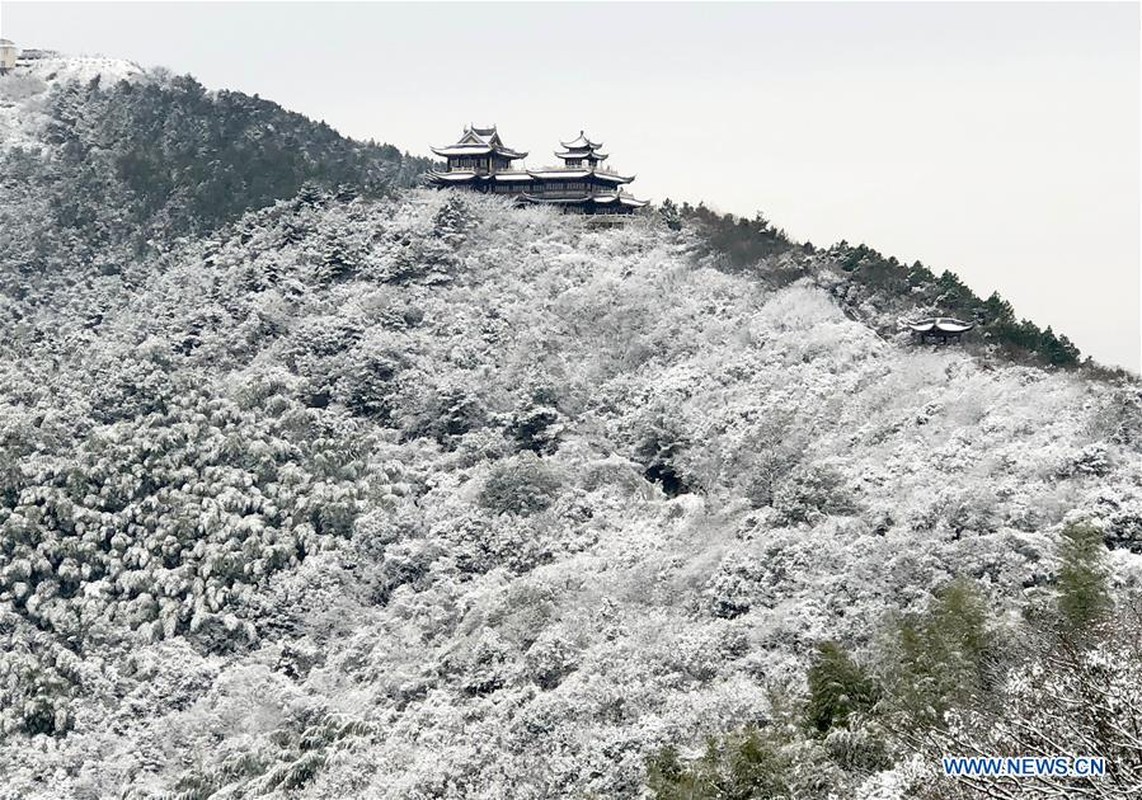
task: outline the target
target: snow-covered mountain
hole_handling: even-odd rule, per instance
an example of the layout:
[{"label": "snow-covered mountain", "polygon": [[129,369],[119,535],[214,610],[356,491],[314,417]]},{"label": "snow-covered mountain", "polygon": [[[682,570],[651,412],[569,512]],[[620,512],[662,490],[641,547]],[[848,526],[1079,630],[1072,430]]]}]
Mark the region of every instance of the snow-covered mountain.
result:
[{"label": "snow-covered mountain", "polygon": [[[515,798],[676,796],[648,785],[647,759],[667,747],[700,748],[705,736],[784,719],[780,696],[799,703],[819,644],[831,640],[870,653],[896,617],[929,609],[934,593],[955,578],[971,580],[999,619],[1052,591],[1063,525],[1087,520],[1102,532],[1115,587],[1126,593],[1142,579],[1142,401],[1137,382],[1010,363],[978,349],[922,347],[868,327],[845,301],[843,254],[788,246],[731,273],[699,220],[650,215],[611,228],[546,209],[517,209],[495,198],[403,188],[414,160],[350,143],[292,116],[291,142],[313,138],[304,168],[288,159],[265,115],[287,113],[204,96],[182,79],[137,76],[113,89],[58,82],[58,77],[0,77],[10,116],[0,221],[0,720],[0,798]],[[901,757],[853,767],[807,735],[792,744],[786,797],[913,796],[925,776]],[[219,171],[181,172],[187,104],[201,131],[239,129],[259,162],[290,177],[267,188],[236,172],[225,143],[203,132],[195,145]],[[146,92],[129,121],[151,120],[170,146],[148,153],[100,137]],[[194,216],[207,183],[231,191],[227,214]],[[353,165],[378,178],[346,187]]]}]

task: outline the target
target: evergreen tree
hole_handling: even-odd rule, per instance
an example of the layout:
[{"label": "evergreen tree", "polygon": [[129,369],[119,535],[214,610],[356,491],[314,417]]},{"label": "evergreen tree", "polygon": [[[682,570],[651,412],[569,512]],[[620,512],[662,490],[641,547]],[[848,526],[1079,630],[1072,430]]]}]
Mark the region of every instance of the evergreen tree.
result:
[{"label": "evergreen tree", "polygon": [[1097,624],[1105,618],[1112,605],[1107,584],[1107,572],[1102,560],[1105,549],[1101,533],[1095,526],[1087,524],[1071,524],[1063,530],[1058,552],[1062,562],[1057,578],[1057,602],[1062,633],[1081,638],[1086,637]]},{"label": "evergreen tree", "polygon": [[984,310],[987,322],[992,323],[1002,322],[1006,323],[1015,321],[1014,310],[1010,303],[1001,297],[998,292],[994,292],[984,301]]},{"label": "evergreen tree", "polygon": [[661,216],[669,230],[678,231],[682,229],[682,218],[678,206],[670,199],[668,198],[663,201],[660,211]]},{"label": "evergreen tree", "polygon": [[831,641],[820,644],[815,661],[807,675],[810,696],[806,712],[808,722],[817,732],[824,734],[834,727],[846,727],[850,715],[871,709],[878,698],[878,688],[864,669],[854,661],[840,645]]},{"label": "evergreen tree", "polygon": [[900,660],[893,700],[914,726],[940,725],[946,710],[971,704],[980,696],[986,684],[993,646],[992,636],[987,628],[988,614],[986,603],[973,583],[965,579],[957,579],[939,593],[927,611],[921,617],[905,620],[900,627],[898,637]]},{"label": "evergreen tree", "polygon": [[775,800],[791,796],[786,774],[789,763],[772,740],[752,726],[742,731],[709,738],[704,756],[685,767],[681,764],[676,748],[668,745],[648,760],[648,784],[656,800]]}]

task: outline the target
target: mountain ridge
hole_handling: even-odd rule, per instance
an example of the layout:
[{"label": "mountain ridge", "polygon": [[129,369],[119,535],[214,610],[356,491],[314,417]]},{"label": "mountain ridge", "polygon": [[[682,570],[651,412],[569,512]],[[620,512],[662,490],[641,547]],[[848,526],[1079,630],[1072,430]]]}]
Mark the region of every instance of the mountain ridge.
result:
[{"label": "mountain ridge", "polygon": [[[181,234],[192,224],[207,230],[232,219],[241,211],[291,196],[315,173],[298,163],[279,163],[299,133],[296,125],[315,125],[311,138],[346,143],[345,148],[320,162],[321,183],[340,183],[346,191],[373,194],[388,187],[413,186],[434,161],[402,154],[390,145],[376,146],[341,137],[326,126],[262,100],[226,90],[207,91],[189,76],[177,77],[162,69],[143,70],[133,63],[100,57],[56,56],[41,60],[9,77],[9,93],[16,99],[0,117],[0,132],[8,118],[7,149],[20,138],[12,117],[34,119],[57,151],[76,151],[76,157],[90,160],[92,146],[106,147],[106,141],[130,138],[130,129],[158,129],[160,138],[171,136],[162,118],[198,117],[200,129],[208,117],[247,117],[249,130],[268,131],[286,144],[280,153],[238,157],[245,173],[281,177],[232,179],[220,141],[235,138],[234,132],[221,132],[219,142],[196,141],[194,135],[170,145],[133,139],[90,187],[91,177],[56,176],[46,185],[59,184],[59,196],[98,192],[115,199],[117,209],[128,209],[129,225],[147,221],[144,240]],[[1127,374],[1124,370],[1102,367],[1089,358],[1080,362],[1080,352],[1068,338],[1017,317],[1012,306],[997,293],[980,299],[950,270],[936,275],[918,261],[908,266],[863,244],[854,246],[844,241],[824,249],[791,241],[759,213],[752,220],[666,199],[659,210],[670,226],[686,221],[704,233],[712,251],[723,254],[719,262],[730,270],[747,269],[770,281],[783,278],[765,259],[803,249],[816,256],[812,268],[823,275],[831,272],[835,295],[847,310],[885,335],[897,335],[903,317],[928,314],[959,315],[978,325],[976,353],[990,352],[1010,360],[1067,368],[1082,366],[1091,374],[1115,378]],[[75,217],[70,201],[58,196],[49,204],[59,226],[72,227],[91,223]],[[79,238],[115,245],[116,236],[104,224]],[[28,179],[29,165],[22,159],[8,160],[3,173]],[[201,152],[166,176],[170,164],[203,147],[216,153],[204,166]],[[122,87],[158,88],[157,100],[122,95]],[[101,107],[128,107],[133,119],[114,120]],[[75,103],[96,119],[77,127]],[[195,186],[189,197],[171,195],[169,185]],[[103,260],[89,251],[65,255],[69,260]],[[29,102],[47,87],[53,99]],[[226,197],[246,198],[232,208]],[[93,97],[77,95],[81,83]],[[41,202],[42,198],[28,197],[28,207]],[[112,85],[101,90],[99,82],[109,78]],[[382,174],[368,164],[380,162]],[[37,249],[22,242],[24,251]]]},{"label": "mountain ridge", "polygon": [[[57,242],[69,229],[45,226],[44,245],[60,259],[38,282],[26,278],[27,263],[4,258],[0,375],[0,741],[1,798],[163,797],[649,797],[647,759],[671,744],[699,751],[704,737],[752,724],[780,725],[782,697],[798,702],[819,643],[835,639],[857,654],[872,651],[884,621],[931,608],[933,593],[960,576],[978,581],[989,604],[1011,619],[1054,589],[1059,533],[1076,520],[1097,524],[1116,589],[1136,588],[1142,580],[1142,394],[1137,383],[993,359],[956,347],[914,347],[847,316],[831,269],[816,269],[828,256],[788,242],[760,222],[741,240],[773,250],[735,265],[700,216],[653,214],[610,229],[544,208],[517,209],[501,198],[404,188],[370,194],[302,183],[297,191],[192,234],[163,229],[155,245],[138,250],[129,224],[112,263],[64,259],[89,245]],[[806,755],[798,796],[905,797],[926,779],[903,760],[844,770],[810,737],[791,748]],[[18,197],[2,196],[0,214],[27,214]]]}]

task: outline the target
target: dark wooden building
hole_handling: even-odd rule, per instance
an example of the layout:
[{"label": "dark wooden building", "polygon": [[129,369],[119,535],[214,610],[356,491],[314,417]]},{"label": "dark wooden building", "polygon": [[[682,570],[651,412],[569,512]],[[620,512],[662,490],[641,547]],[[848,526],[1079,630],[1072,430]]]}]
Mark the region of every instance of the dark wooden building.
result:
[{"label": "dark wooden building", "polygon": [[562,149],[554,152],[562,164],[533,170],[515,167],[512,162],[525,158],[527,153],[511,149],[504,145],[495,127],[479,128],[473,126],[465,129],[463,136],[454,145],[432,149],[434,153],[447,159],[446,170],[432,172],[430,178],[433,185],[440,187],[461,187],[483,192],[511,195],[521,203],[555,205],[570,211],[589,214],[626,214],[646,205],[646,201],[636,199],[622,189],[635,178],[623,175],[602,165],[609,155],[600,151],[602,144],[589,140],[581,131],[577,138],[569,142],[560,142]]},{"label": "dark wooden building", "polygon": [[468,127],[461,138],[453,145],[439,148],[432,147],[432,152],[448,160],[445,171],[434,171],[430,173],[430,181],[437,187],[459,187],[488,192],[520,194],[533,180],[525,170],[515,168],[511,162],[525,158],[529,154],[506,147],[494,126],[487,128]]},{"label": "dark wooden building", "polygon": [[609,155],[600,151],[602,144],[591,141],[580,130],[579,137],[569,142],[560,142],[563,149],[555,151],[554,155],[562,161],[562,165],[529,171],[535,182],[522,194],[526,202],[559,205],[588,213],[627,213],[646,205],[646,201],[638,200],[624,191],[623,187],[634,180],[634,176],[626,176],[602,165]]}]

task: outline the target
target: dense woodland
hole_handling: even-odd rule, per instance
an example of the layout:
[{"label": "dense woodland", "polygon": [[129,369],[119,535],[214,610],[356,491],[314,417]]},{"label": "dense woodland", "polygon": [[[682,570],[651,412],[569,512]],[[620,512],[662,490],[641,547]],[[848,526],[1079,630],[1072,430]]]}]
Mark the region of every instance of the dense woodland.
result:
[{"label": "dense woodland", "polygon": [[[817,272],[826,271],[831,275],[830,291],[849,314],[884,334],[897,333],[902,319],[932,315],[957,317],[978,326],[979,340],[971,352],[1013,362],[1065,368],[1080,366],[1080,350],[1063,334],[1056,334],[1049,326],[1044,331],[1029,319],[1018,320],[1013,306],[996,293],[982,300],[949,269],[937,275],[918,261],[908,266],[863,244],[854,246],[844,241],[823,251],[808,243],[796,244],[759,213],[752,221],[730,214],[720,215],[704,206],[678,205],[667,198],[659,211],[670,229],[679,230],[690,224],[706,241],[709,253],[717,258],[722,269],[750,274],[773,285],[800,277],[799,272],[775,273],[771,268],[773,256],[797,250],[825,257],[815,263]],[[1081,363],[1092,374],[1122,376],[1120,370],[1106,370],[1088,358]]]},{"label": "dense woodland", "polygon": [[[266,102],[157,73],[71,82],[71,61],[51,72],[0,78],[4,163],[0,223],[0,798],[785,798],[970,798],[979,786],[937,777],[943,752],[1089,751],[1112,758],[1113,776],[1082,786],[1100,798],[1142,786],[1142,753],[1136,735],[1142,630],[1135,600],[1142,574],[1142,391],[1134,378],[1073,367],[1079,355],[1064,337],[1021,323],[998,297],[981,302],[953,277],[901,266],[864,247],[795,245],[762,218],[748,222],[672,204],[616,227],[489,197],[411,188],[423,163],[385,146],[360,145]],[[982,333],[970,347],[919,347],[895,329],[896,316],[938,310],[977,319]],[[1004,797],[1065,796],[1079,784],[999,785]]]}]

